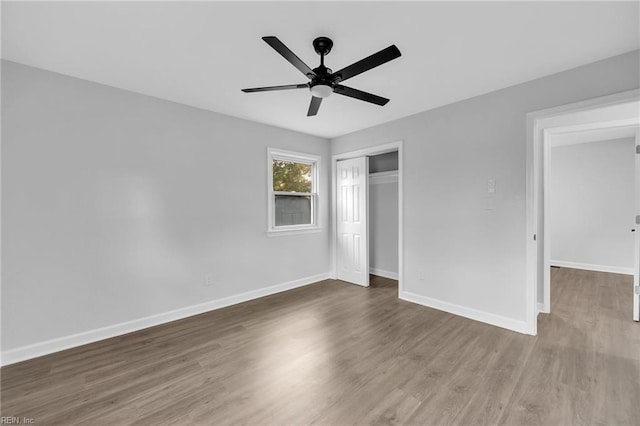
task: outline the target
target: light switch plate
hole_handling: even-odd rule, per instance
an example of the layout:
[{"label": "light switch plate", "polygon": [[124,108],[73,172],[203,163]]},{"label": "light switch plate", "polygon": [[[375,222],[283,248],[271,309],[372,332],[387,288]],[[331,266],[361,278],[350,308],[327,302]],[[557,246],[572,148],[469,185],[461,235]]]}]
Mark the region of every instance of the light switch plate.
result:
[{"label": "light switch plate", "polygon": [[496,192],[496,183],[495,179],[488,179],[487,184],[487,192],[490,194],[492,194]]}]

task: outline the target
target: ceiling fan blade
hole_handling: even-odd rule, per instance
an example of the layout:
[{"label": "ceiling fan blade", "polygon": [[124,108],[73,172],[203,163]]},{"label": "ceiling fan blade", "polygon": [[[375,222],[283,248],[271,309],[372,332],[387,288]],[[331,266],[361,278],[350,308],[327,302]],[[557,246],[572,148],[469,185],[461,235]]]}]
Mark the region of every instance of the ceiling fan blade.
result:
[{"label": "ceiling fan blade", "polygon": [[333,73],[332,77],[336,76],[339,77],[338,82],[346,80],[371,69],[397,58],[401,56],[401,53],[395,45],[392,45],[359,61]]},{"label": "ceiling fan blade", "polygon": [[248,93],[256,92],[273,91],[293,89],[307,88],[310,86],[307,84],[294,84],[290,85],[286,85],[276,86],[264,87],[254,88],[242,89],[243,92]]},{"label": "ceiling fan blade", "polygon": [[307,116],[315,116],[317,113],[319,109],[322,99],[323,98],[316,97],[312,97],[312,98],[308,111]]},{"label": "ceiling fan blade", "polygon": [[261,38],[268,44],[289,62],[309,78],[316,76],[312,69],[308,66],[300,59],[287,47],[275,36],[266,36]]},{"label": "ceiling fan blade", "polygon": [[349,87],[341,85],[334,85],[334,93],[335,93],[350,97],[360,100],[383,106],[389,102],[389,99],[385,98],[369,93],[365,92]]}]

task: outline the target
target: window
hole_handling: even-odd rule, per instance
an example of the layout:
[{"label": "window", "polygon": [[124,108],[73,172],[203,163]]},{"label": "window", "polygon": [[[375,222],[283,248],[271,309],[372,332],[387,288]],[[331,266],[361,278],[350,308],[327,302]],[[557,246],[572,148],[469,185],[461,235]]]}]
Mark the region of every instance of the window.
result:
[{"label": "window", "polygon": [[269,232],[296,231],[305,231],[317,229],[318,167],[319,157],[311,155],[278,150],[270,149],[268,150]]}]

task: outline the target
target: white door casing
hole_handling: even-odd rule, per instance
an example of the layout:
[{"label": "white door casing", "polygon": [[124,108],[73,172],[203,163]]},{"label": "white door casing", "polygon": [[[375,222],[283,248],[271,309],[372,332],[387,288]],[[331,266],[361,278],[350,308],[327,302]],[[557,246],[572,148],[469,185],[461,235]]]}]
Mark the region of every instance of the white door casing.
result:
[{"label": "white door casing", "polygon": [[635,212],[636,212],[634,228],[635,232],[634,241],[635,239],[634,264],[633,303],[633,319],[636,321],[640,321],[640,222],[640,140],[640,127],[636,129],[635,146],[636,150],[635,159]]},{"label": "white door casing", "polygon": [[337,219],[336,229],[337,247],[337,278],[341,280],[366,287],[369,287],[368,218],[368,157],[362,157],[338,161],[336,171]]}]

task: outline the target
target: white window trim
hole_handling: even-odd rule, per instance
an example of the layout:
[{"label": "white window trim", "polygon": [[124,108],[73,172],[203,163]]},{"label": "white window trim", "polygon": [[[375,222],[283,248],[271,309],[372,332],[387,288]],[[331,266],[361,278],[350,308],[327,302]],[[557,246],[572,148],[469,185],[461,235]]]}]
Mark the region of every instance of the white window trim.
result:
[{"label": "white window trim", "polygon": [[[318,205],[320,201],[320,193],[319,174],[321,157],[316,155],[271,148],[269,146],[267,158],[267,195],[268,203],[267,226],[267,236],[291,235],[321,232],[321,228],[318,222]],[[274,195],[281,194],[289,194],[286,192],[273,191],[273,159],[280,160],[291,161],[305,163],[313,165],[312,188],[312,193],[295,193],[295,195],[309,195],[313,197],[311,219],[313,223],[303,225],[275,226],[275,210]]]}]

